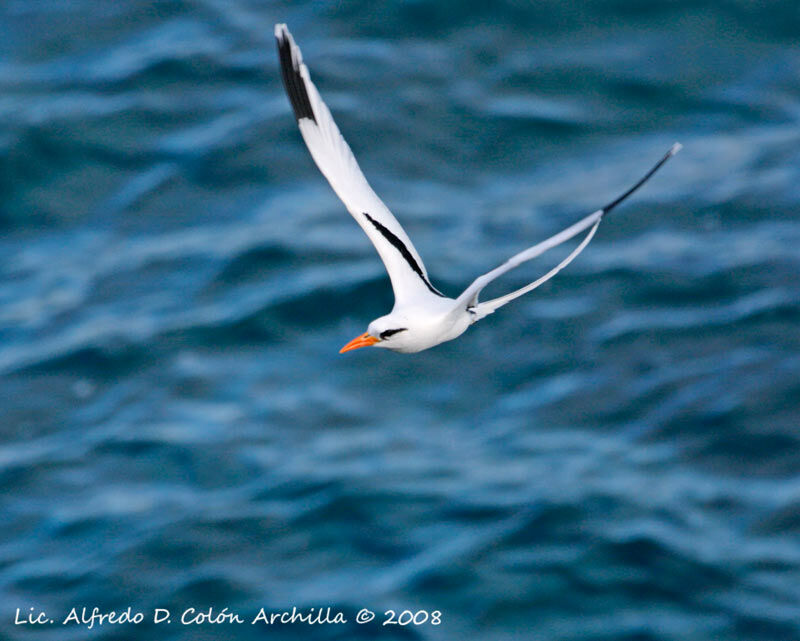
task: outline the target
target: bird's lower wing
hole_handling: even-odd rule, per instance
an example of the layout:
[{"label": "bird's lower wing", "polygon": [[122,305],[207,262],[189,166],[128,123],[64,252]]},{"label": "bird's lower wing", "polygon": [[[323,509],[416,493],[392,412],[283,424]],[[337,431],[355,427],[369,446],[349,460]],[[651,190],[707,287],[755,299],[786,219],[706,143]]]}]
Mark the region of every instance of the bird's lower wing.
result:
[{"label": "bird's lower wing", "polygon": [[[498,267],[479,277],[458,297],[455,309],[460,310],[467,308],[472,312],[474,321],[484,317],[514,299],[536,288],[553,277],[579,255],[592,239],[600,223],[607,214],[636,191],[671,157],[681,149],[681,145],[676,143],[640,180],[615,200],[569,227],[549,238],[515,255]],[[507,272],[586,231],[586,235],[577,247],[554,268],[533,282],[508,294],[482,303],[477,302],[479,294],[488,284]]]},{"label": "bird's lower wing", "polygon": [[400,224],[368,184],[349,146],[341,134],[328,109],[310,78],[308,69],[302,60],[302,55],[285,24],[277,24],[275,32],[284,85],[294,111],[300,131],[315,162],[336,193],[373,243],[389,274],[397,302],[401,303],[430,296],[443,296],[431,284],[422,260]]}]

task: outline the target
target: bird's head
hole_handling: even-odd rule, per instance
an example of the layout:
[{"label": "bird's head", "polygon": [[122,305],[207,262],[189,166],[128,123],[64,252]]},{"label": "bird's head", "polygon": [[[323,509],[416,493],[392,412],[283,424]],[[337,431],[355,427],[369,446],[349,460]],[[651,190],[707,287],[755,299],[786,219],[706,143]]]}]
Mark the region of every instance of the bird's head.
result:
[{"label": "bird's head", "polygon": [[409,329],[410,325],[409,320],[402,315],[396,314],[389,314],[371,322],[366,333],[359,336],[347,343],[339,352],[342,353],[363,347],[372,346],[380,347],[398,351],[405,351],[409,346]]}]

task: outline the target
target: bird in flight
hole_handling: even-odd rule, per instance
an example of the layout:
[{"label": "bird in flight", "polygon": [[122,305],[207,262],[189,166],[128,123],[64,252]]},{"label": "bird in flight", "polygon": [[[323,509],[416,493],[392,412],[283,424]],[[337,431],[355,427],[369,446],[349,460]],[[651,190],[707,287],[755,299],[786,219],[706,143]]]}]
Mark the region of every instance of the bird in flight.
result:
[{"label": "bird in flight", "polygon": [[[285,24],[276,24],[275,32],[283,82],[301,133],[313,159],[338,196],[372,242],[387,270],[395,296],[395,303],[391,313],[371,321],[366,332],[345,344],[340,353],[368,346],[379,347],[402,353],[415,353],[458,337],[471,325],[512,300],[540,286],[569,264],[590,242],[604,217],[639,188],[671,157],[682,148],[678,142],[635,184],[615,200],[551,237],[513,256],[501,265],[477,278],[456,298],[447,297],[432,284],[421,258],[400,224],[367,182],[349,146],[343,137],[311,79],[299,49]],[[554,268],[528,285],[495,299],[479,302],[479,293],[491,282],[512,269],[582,233],[587,232],[576,248]]]}]

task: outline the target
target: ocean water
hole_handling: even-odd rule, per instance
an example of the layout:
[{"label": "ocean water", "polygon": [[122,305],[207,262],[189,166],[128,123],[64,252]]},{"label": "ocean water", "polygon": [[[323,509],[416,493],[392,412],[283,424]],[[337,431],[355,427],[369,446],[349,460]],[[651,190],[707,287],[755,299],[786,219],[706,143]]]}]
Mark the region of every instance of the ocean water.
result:
[{"label": "ocean water", "polygon": [[[701,640],[800,640],[800,6],[797,2],[580,0],[572,2],[341,2],[3,0],[0,17],[0,639],[140,639]],[[587,250],[557,278],[471,328],[460,339],[412,356],[367,349],[339,356],[337,349],[393,305],[388,279],[373,249],[318,172],[300,138],[281,85],[272,33],[275,22],[287,22],[324,97],[368,178],[414,239],[436,286],[454,296],[475,277],[617,196],[677,140],[685,149],[604,224]],[[257,613],[290,610],[342,612],[347,624],[250,624]],[[73,608],[143,612],[143,623],[62,624]],[[558,256],[545,256],[494,283],[489,295],[522,286],[556,263]],[[178,619],[187,609],[239,612],[245,623],[185,625]],[[388,610],[428,613],[424,624],[381,625]],[[53,623],[16,625],[17,612],[44,612]],[[171,623],[153,624],[154,608],[170,609]],[[362,607],[377,614],[371,623],[354,622]]]}]

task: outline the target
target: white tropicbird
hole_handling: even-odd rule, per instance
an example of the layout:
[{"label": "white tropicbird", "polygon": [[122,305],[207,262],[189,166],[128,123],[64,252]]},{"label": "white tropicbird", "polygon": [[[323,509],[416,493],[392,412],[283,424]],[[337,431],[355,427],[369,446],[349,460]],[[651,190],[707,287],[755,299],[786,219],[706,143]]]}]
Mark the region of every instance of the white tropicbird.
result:
[{"label": "white tropicbird", "polygon": [[[551,237],[515,255],[498,267],[479,277],[455,299],[445,296],[432,285],[422,260],[402,227],[367,182],[352,152],[313,83],[300,51],[285,24],[276,24],[275,31],[283,81],[303,138],[315,162],[334,190],[374,245],[389,275],[395,297],[395,305],[390,313],[371,322],[366,332],[345,345],[339,353],[367,346],[376,346],[403,353],[418,352],[458,337],[472,324],[490,314],[503,305],[543,284],[571,262],[590,242],[604,216],[639,188],[671,157],[682,148],[678,142],[633,186],[612,202]],[[503,296],[484,302],[477,301],[481,290],[502,274],[589,229],[587,234],[573,251],[555,267],[532,283]]]}]

